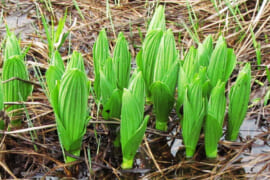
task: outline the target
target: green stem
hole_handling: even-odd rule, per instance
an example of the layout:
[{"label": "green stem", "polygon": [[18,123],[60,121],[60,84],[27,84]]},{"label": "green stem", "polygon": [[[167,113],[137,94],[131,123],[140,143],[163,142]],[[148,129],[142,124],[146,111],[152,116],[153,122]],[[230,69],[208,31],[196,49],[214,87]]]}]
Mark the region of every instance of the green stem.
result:
[{"label": "green stem", "polygon": [[167,131],[167,121],[162,121],[158,119],[156,119],[156,129],[163,131]]},{"label": "green stem", "polygon": [[187,147],[186,148],[186,158],[192,158],[194,154],[195,150],[196,149],[194,149]]},{"label": "green stem", "polygon": [[238,133],[239,131],[235,132],[228,132],[226,136],[226,140],[232,141],[236,141],[238,137]]},{"label": "green stem", "polygon": [[212,150],[210,153],[208,149],[208,152],[206,149],[206,154],[207,158],[212,158],[210,159],[218,157],[217,156],[217,149],[213,149],[215,150]]},{"label": "green stem", "polygon": [[[65,161],[67,163],[68,163],[78,160],[75,158],[71,157],[67,155],[66,154]],[[78,150],[76,151],[69,154],[71,154],[75,156],[80,156],[80,150]]]},{"label": "green stem", "polygon": [[123,161],[121,166],[123,170],[124,169],[131,169],[133,167],[133,163],[134,159],[127,159],[123,157]]}]

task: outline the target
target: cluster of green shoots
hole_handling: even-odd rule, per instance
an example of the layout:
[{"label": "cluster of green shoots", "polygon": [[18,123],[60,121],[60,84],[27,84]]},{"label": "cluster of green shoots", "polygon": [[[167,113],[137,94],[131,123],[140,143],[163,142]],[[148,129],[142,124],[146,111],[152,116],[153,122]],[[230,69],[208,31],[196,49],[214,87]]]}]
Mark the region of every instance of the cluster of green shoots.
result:
[{"label": "cluster of green shoots", "polygon": [[[218,142],[223,133],[223,125],[227,103],[225,89],[228,81],[236,65],[236,57],[232,49],[227,47],[225,40],[221,35],[214,46],[212,37],[208,36],[201,45],[200,43],[197,49],[191,47],[183,61],[179,61],[178,52],[176,48],[174,36],[171,30],[166,30],[164,8],[160,5],[156,11],[150,24],[141,49],[136,57],[137,67],[129,81],[130,63],[130,56],[127,47],[126,41],[124,41],[124,48],[114,51],[113,57],[117,59],[111,60],[109,53],[108,41],[106,36],[105,29],[101,31],[94,48],[95,82],[95,88],[96,96],[101,99],[104,109],[106,113],[118,112],[104,117],[120,117],[121,121],[120,130],[120,136],[123,158],[122,168],[131,168],[132,166],[134,157],[144,134],[149,116],[144,117],[144,106],[145,98],[147,103],[153,104],[156,123],[156,129],[166,132],[169,115],[175,104],[175,95],[176,83],[178,86],[176,109],[181,121],[182,131],[187,157],[192,157],[195,151],[202,129],[205,136],[205,148],[207,157],[212,158],[217,157],[217,150]],[[236,140],[239,132],[239,129],[244,119],[248,106],[251,84],[251,74],[250,65],[246,64],[244,68],[240,71],[235,83],[230,89],[228,95],[228,122],[226,139],[230,140]],[[119,86],[116,82],[123,82],[123,78],[127,81],[126,86]],[[120,37],[118,37],[115,49],[119,46]],[[182,108],[184,113],[180,113]],[[116,72],[125,72],[120,74]],[[116,92],[120,90],[121,94]],[[118,95],[113,95],[113,92]]]},{"label": "cluster of green shoots", "polygon": [[128,48],[128,44],[123,34],[124,33],[119,33],[113,53],[113,57],[110,56],[109,46],[107,36],[105,30],[102,30],[99,35],[94,45],[93,50],[93,54],[95,77],[94,88],[97,101],[103,105],[103,109],[102,114],[104,119],[120,118],[122,102],[123,89],[128,87],[131,65],[131,56]]},{"label": "cluster of green shoots", "polygon": [[[207,157],[212,158],[216,157],[218,142],[223,133],[223,125],[227,103],[228,107],[227,140],[236,140],[248,107],[251,84],[251,74],[250,65],[246,64],[240,72],[235,82],[229,90],[227,99],[225,91],[228,81],[236,65],[236,58],[233,49],[227,47],[225,39],[220,36],[214,46],[212,37],[208,36],[202,44],[198,44],[198,48],[191,47],[182,62],[179,58],[173,33],[170,29],[166,30],[164,7],[159,5],[150,23],[141,49],[136,57],[137,68],[131,73],[131,56],[128,45],[123,33],[119,33],[113,52],[111,56],[106,30],[101,30],[93,48],[94,72],[95,73],[94,92],[97,103],[102,105],[102,115],[104,119],[120,118],[120,140],[123,157],[122,168],[132,168],[135,155],[146,131],[149,115],[144,116],[144,109],[145,103],[152,104],[155,116],[155,125],[157,130],[167,131],[167,126],[169,114],[175,105],[176,100],[176,110],[181,120],[182,133],[187,157],[193,157],[202,129],[205,137],[205,149]],[[49,45],[50,65],[46,72],[46,79],[49,99],[54,111],[57,126],[57,130],[66,163],[76,160],[75,156],[79,156],[83,138],[88,123],[90,119],[89,114],[88,100],[91,86],[86,74],[82,55],[74,50],[69,62],[65,65],[58,50],[68,35],[61,33],[64,26],[65,18],[61,20],[56,31],[50,30],[44,18],[42,18]],[[3,84],[0,88],[0,109],[4,109],[3,102],[26,101],[32,90],[32,86],[26,82],[29,78],[24,61],[25,53],[21,53],[19,43],[14,34],[8,31],[5,46],[4,63],[2,77]],[[16,117],[21,111],[22,105],[13,105],[6,108],[11,117]],[[20,119],[14,119],[11,124],[20,124]],[[177,86],[177,100],[174,95]]]},{"label": "cluster of green shoots", "polygon": [[[205,140],[205,149],[207,157],[212,158],[217,157],[217,144],[223,133],[223,122],[224,122],[226,106],[225,87],[230,76],[233,71],[236,64],[236,57],[232,49],[227,47],[224,37],[220,36],[214,48],[213,46],[212,37],[208,36],[201,45],[199,44],[198,48],[191,47],[180,66],[179,72],[178,83],[177,113],[183,108],[183,114],[179,113],[182,118],[181,122],[183,138],[186,149],[186,157],[192,157],[196,149],[196,146],[200,136],[201,130],[203,129]],[[239,129],[244,119],[248,106],[251,84],[251,74],[250,65],[246,64],[244,68],[240,72],[235,83],[231,88],[229,92],[228,123],[227,134],[226,138],[229,140],[236,140],[239,132]]]},{"label": "cluster of green shoots", "polygon": [[[11,127],[18,128],[20,127],[22,122],[23,108],[23,104],[16,104],[16,102],[21,102],[26,101],[28,96],[32,93],[32,85],[28,83],[29,75],[25,63],[24,58],[27,52],[27,49],[24,53],[20,48],[19,42],[14,33],[10,32],[7,27],[7,32],[4,47],[4,59],[3,64],[2,79],[1,77],[2,82],[0,86],[0,102],[1,112],[5,109],[10,119],[10,123]],[[4,102],[11,102],[15,104],[3,106]],[[1,120],[1,129],[5,127],[3,120]]]}]

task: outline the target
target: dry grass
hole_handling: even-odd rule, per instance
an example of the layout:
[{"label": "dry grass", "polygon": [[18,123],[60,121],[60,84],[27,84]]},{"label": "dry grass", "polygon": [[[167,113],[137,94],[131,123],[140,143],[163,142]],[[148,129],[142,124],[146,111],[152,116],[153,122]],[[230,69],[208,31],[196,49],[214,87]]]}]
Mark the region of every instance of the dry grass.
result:
[{"label": "dry grass", "polygon": [[[30,119],[25,119],[23,129],[6,132],[1,131],[0,166],[0,173],[2,178],[38,178],[47,176],[60,177],[69,177],[97,179],[139,178],[148,179],[270,179],[270,157],[269,153],[270,133],[270,105],[263,106],[263,99],[269,85],[267,81],[265,69],[270,63],[270,1],[247,0],[233,1],[229,7],[224,0],[215,7],[211,1],[202,0],[198,1],[174,0],[160,1],[161,4],[166,4],[166,12],[167,28],[171,28],[174,32],[181,58],[185,56],[185,51],[191,46],[196,44],[196,39],[202,41],[208,34],[212,34],[215,39],[221,34],[225,36],[229,46],[235,50],[239,63],[230,81],[228,87],[235,80],[235,76],[244,62],[250,62],[252,66],[252,90],[250,107],[246,120],[252,129],[242,129],[240,140],[236,142],[220,141],[219,158],[215,160],[207,160],[204,154],[203,137],[201,137],[197,152],[193,159],[185,159],[183,155],[184,147],[181,143],[175,143],[177,151],[175,158],[171,153],[173,143],[182,138],[176,113],[172,113],[169,133],[161,133],[153,129],[154,125],[150,124],[136,161],[136,168],[123,172],[120,168],[121,154],[112,144],[111,132],[105,125],[119,122],[106,122],[96,116],[96,107],[92,106],[92,119],[84,139],[82,156],[74,164],[73,168],[69,168],[71,164],[64,164],[61,150],[56,131],[54,117],[50,104],[36,76],[33,68],[38,67],[43,75],[48,67],[48,52],[45,35],[41,20],[37,13],[39,8],[48,20],[54,19],[55,24],[62,17],[67,7],[67,22],[64,31],[71,30],[71,36],[61,49],[61,53],[65,60],[69,58],[68,51],[77,50],[83,54],[89,77],[93,81],[93,71],[92,48],[98,33],[102,28],[107,28],[111,49],[115,43],[116,36],[120,31],[124,32],[129,44],[133,59],[142,44],[140,35],[145,35],[148,23],[156,6],[157,1],[121,1],[120,6],[109,0],[109,12],[105,1],[89,0],[76,0],[84,19],[80,16],[79,12],[75,7],[73,1],[55,0],[41,2],[39,1],[13,0],[7,2],[3,1],[0,5],[3,15],[4,22],[22,38],[21,45],[25,47],[32,45],[27,55],[27,62],[31,75],[31,81],[34,85],[34,92],[26,104]],[[256,53],[252,40],[251,31],[253,31],[257,42],[261,44],[261,65],[257,66]],[[0,36],[2,41],[5,33],[5,26],[0,24]],[[27,127],[27,121],[32,121],[35,127]],[[30,132],[35,132],[34,139],[31,139]],[[264,85],[260,85],[256,82],[261,81]],[[189,11],[193,17],[189,17]]]}]

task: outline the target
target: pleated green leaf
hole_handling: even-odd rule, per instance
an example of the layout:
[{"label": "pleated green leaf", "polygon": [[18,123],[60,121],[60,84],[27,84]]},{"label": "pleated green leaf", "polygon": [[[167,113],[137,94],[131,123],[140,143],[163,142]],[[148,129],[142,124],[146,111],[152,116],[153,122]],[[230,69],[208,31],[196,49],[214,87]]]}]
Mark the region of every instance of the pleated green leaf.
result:
[{"label": "pleated green leaf", "polygon": [[177,91],[178,89],[177,93],[177,97],[176,110],[178,114],[179,116],[180,114],[180,109],[183,104],[186,88],[186,87],[189,83],[188,79],[184,70],[181,64],[179,67],[178,84]]},{"label": "pleated green leaf", "polygon": [[159,48],[157,54],[154,72],[154,77],[153,81],[162,81],[162,80],[167,73],[170,72],[173,67],[178,59],[178,53],[176,48],[175,41],[172,31],[170,29],[164,33],[162,38],[160,42]]},{"label": "pleated green leaf", "polygon": [[164,7],[160,5],[155,11],[154,15],[153,16],[149,25],[147,33],[148,33],[153,30],[157,30],[159,29],[163,31],[165,31],[166,26],[165,21],[165,15],[164,11],[165,13]]},{"label": "pleated green leaf", "polygon": [[52,57],[49,68],[47,70],[45,75],[48,88],[50,94],[52,92],[55,87],[57,83],[57,81],[61,80],[63,74],[65,70],[65,68],[64,63],[60,54],[58,51],[55,51]]},{"label": "pleated green leaf", "polygon": [[[31,94],[32,90],[32,85],[28,83],[24,82],[20,80],[12,80],[3,84],[3,88],[4,100],[5,102],[26,101],[28,96]],[[23,80],[29,80],[28,72],[23,60],[21,56],[15,55],[17,56],[13,56],[8,59],[4,61],[2,77],[2,80],[5,81],[15,77],[19,78]],[[17,109],[22,108],[22,105],[11,105],[6,109],[8,112]],[[16,122],[14,120],[14,126],[20,125],[20,121]],[[12,114],[11,116],[16,116],[16,114]]]},{"label": "pleated green leaf", "polygon": [[62,76],[64,72],[64,71],[61,70],[58,66],[50,65],[46,72],[45,77],[46,75],[46,80],[49,91],[51,93],[55,87],[58,80],[61,80]]},{"label": "pleated green leaf", "polygon": [[131,63],[131,55],[129,51],[128,44],[123,34],[124,33],[119,33],[115,47],[113,56],[113,60],[112,60],[115,67],[115,70],[117,82],[117,87],[120,89],[127,88],[128,86],[129,79],[130,75]]},{"label": "pleated green leaf", "polygon": [[206,120],[204,128],[205,138],[205,146],[206,156],[210,158],[215,158],[217,155],[217,148],[218,142],[222,135],[222,130],[225,112],[226,107],[225,88],[225,84],[220,81],[216,85],[211,92],[210,98],[208,103],[207,114]]},{"label": "pleated green leaf", "polygon": [[142,58],[140,65],[139,65],[146,83],[146,93],[147,97],[150,97],[151,96],[150,91],[150,87],[153,82],[153,80],[155,69],[156,60],[159,48],[160,43],[163,35],[163,31],[159,30],[153,30],[149,32],[143,44],[142,50],[142,54],[141,58]]},{"label": "pleated green leaf", "polygon": [[192,46],[189,50],[184,59],[184,61],[183,68],[186,74],[187,79],[188,77],[188,81],[189,81],[194,78],[195,74],[197,73],[199,69],[199,65],[197,61],[196,62],[197,58],[197,50]]},{"label": "pleated green leaf", "polygon": [[203,66],[208,67],[210,60],[211,55],[213,50],[213,42],[212,37],[210,34],[204,41],[201,45],[201,42],[198,47],[198,59],[200,66]]},{"label": "pleated green leaf", "polygon": [[198,66],[198,62],[196,62],[197,54],[197,50],[192,46],[189,50],[187,54],[185,56],[183,65],[180,65],[178,79],[178,88],[177,86],[178,92],[177,103],[176,107],[178,115],[180,115],[179,112],[181,107],[182,107],[184,99],[186,88],[187,86],[198,72],[199,67]]},{"label": "pleated green leaf", "polygon": [[142,53],[142,49],[137,53],[136,58],[137,69],[141,71],[142,71],[143,67]]},{"label": "pleated green leaf", "polygon": [[225,69],[225,73],[224,82],[227,82],[233,71],[235,67],[236,63],[236,56],[233,50],[234,49],[228,48],[227,49],[227,60]]},{"label": "pleated green leaf", "polygon": [[176,60],[173,64],[171,68],[164,76],[161,81],[165,83],[168,86],[170,94],[173,96],[174,96],[176,87],[179,70],[179,62]]},{"label": "pleated green leaf", "polygon": [[207,73],[210,80],[211,86],[212,88],[215,87],[215,86],[219,80],[224,81],[225,79],[226,64],[227,58],[227,46],[225,42],[225,41],[220,38],[219,39],[211,56],[210,61],[208,68],[208,72]]},{"label": "pleated green leaf", "polygon": [[55,66],[61,70],[63,73],[65,70],[64,63],[60,54],[58,51],[55,51],[53,57],[51,61],[51,65]]},{"label": "pleated green leaf", "polygon": [[110,97],[111,97],[112,93],[116,88],[116,84],[115,71],[111,57],[110,59],[109,57],[106,61],[104,68],[100,72],[100,83],[99,87],[101,88],[101,100],[102,104],[106,104]]},{"label": "pleated green leaf", "polygon": [[102,117],[106,120],[107,120],[113,117],[118,118],[120,118],[121,112],[122,101],[122,97],[123,91],[118,89],[115,89],[111,94],[110,98],[108,98],[108,100],[105,105],[104,103],[102,114]]},{"label": "pleated green leaf", "polygon": [[3,89],[2,85],[3,86],[1,82],[0,84],[0,111],[4,110],[4,100]]},{"label": "pleated green leaf", "polygon": [[7,38],[5,43],[4,56],[4,60],[6,60],[10,58],[11,56],[20,55],[21,55],[21,51],[20,47],[19,42],[16,37],[14,33],[9,31],[8,27],[7,30]]},{"label": "pleated green leaf", "polygon": [[93,49],[93,53],[94,69],[95,77],[94,88],[97,99],[100,99],[101,94],[100,85],[100,71],[103,67],[106,61],[110,56],[109,47],[108,41],[105,29],[101,30],[97,39],[94,45]]},{"label": "pleated green leaf", "polygon": [[167,123],[169,114],[172,109],[174,102],[174,95],[179,65],[178,64],[178,53],[176,49],[174,37],[172,32],[173,31],[169,30],[164,33],[162,38],[160,44],[157,56],[154,72],[154,79],[150,89],[154,106],[154,111],[156,115],[156,128],[163,131],[167,131]]},{"label": "pleated green leaf", "polygon": [[[64,149],[68,152],[76,156],[80,156],[80,150],[83,136],[86,131],[86,126],[88,122],[88,92],[89,94],[88,82],[86,74],[77,68],[72,69],[68,69],[64,74],[58,86],[56,86],[51,94],[51,99],[56,118],[57,128],[61,144]],[[74,158],[67,156],[65,158],[65,162],[70,162],[75,160]]]},{"label": "pleated green leaf", "polygon": [[199,78],[197,78],[193,80],[193,81],[187,88],[185,92],[184,101],[183,106],[184,104],[184,115],[182,123],[182,130],[183,138],[186,150],[186,157],[192,157],[196,149],[197,142],[198,142],[203,122],[205,114],[205,101],[202,94],[202,86],[200,81]]},{"label": "pleated green leaf", "polygon": [[144,94],[144,81],[141,72],[135,74],[133,80],[130,84],[128,89],[124,89],[122,100],[121,122],[120,129],[120,134],[122,151],[123,157],[122,168],[125,169],[132,168],[134,157],[139,146],[141,142],[146,129],[147,124],[149,116],[143,119],[144,115],[144,101],[145,103]]},{"label": "pleated green leaf", "polygon": [[234,141],[237,139],[240,127],[245,117],[248,107],[249,100],[250,96],[251,86],[251,73],[250,64],[246,64],[244,68],[239,72],[237,79],[235,83],[231,88],[229,94],[229,109],[228,116],[229,114],[228,125],[227,134],[226,138],[229,140]]},{"label": "pleated green leaf", "polygon": [[72,54],[71,58],[68,64],[67,63],[67,67],[66,69],[68,70],[73,68],[77,68],[83,72],[85,72],[85,70],[83,58],[81,54],[82,53],[80,53],[76,51],[75,50]]},{"label": "pleated green leaf", "polygon": [[[3,94],[2,83],[0,83],[0,110],[2,115],[4,108],[4,99]],[[5,122],[5,121],[3,117],[0,117],[0,130],[5,130],[5,125],[6,127]],[[1,134],[0,137],[2,136]]]},{"label": "pleated green leaf", "polygon": [[156,117],[156,129],[163,131],[167,131],[167,126],[168,118],[169,114],[173,107],[174,102],[174,98],[170,92],[169,88],[168,87],[165,83],[159,81],[152,83],[151,89],[152,99],[154,106],[154,110]]}]

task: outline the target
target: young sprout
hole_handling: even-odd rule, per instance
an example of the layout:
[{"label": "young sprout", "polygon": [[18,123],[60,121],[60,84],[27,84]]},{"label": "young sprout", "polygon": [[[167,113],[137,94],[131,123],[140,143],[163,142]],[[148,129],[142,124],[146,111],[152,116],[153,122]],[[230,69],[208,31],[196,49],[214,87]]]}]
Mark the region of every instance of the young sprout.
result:
[{"label": "young sprout", "polygon": [[228,48],[224,39],[222,36],[220,36],[215,47],[211,56],[208,68],[208,76],[210,80],[211,87],[214,88],[217,83],[220,79],[223,82],[227,82],[227,81],[231,74],[234,68],[236,63],[236,59],[235,54],[234,54],[232,49]]},{"label": "young sprout", "polygon": [[197,50],[192,46],[189,50],[184,59],[184,61],[183,65],[180,64],[178,79],[178,94],[176,108],[178,115],[180,115],[179,110],[180,112],[180,109],[183,104],[186,88],[187,86],[194,77],[194,75],[198,72],[197,67],[196,60],[197,54]]},{"label": "young sprout", "polygon": [[128,44],[122,32],[120,33],[119,34],[116,43],[113,55],[113,59],[112,59],[114,66],[116,76],[117,86],[119,89],[123,90],[123,89],[128,87],[129,80],[130,78],[131,60],[131,55],[129,51]]},{"label": "young sprout", "polygon": [[52,92],[55,87],[58,80],[61,80],[63,74],[65,70],[64,64],[60,54],[57,50],[54,55],[50,65],[45,74],[48,88],[49,92]]},{"label": "young sprout", "polygon": [[[49,89],[50,95],[50,100],[55,114],[58,133],[63,152],[65,151],[75,156],[79,156],[83,137],[86,131],[86,126],[89,121],[88,110],[88,99],[90,88],[90,81],[88,81],[84,67],[82,55],[78,52],[74,51],[70,60],[67,66],[66,70],[63,70],[64,66],[60,54],[56,53],[54,57],[51,62],[50,66],[46,73],[46,78]],[[69,156],[64,153],[65,161],[66,162],[71,162],[77,159]]]},{"label": "young sprout", "polygon": [[128,89],[124,89],[122,101],[121,123],[120,128],[120,138],[122,150],[123,157],[122,168],[127,169],[132,168],[135,155],[138,148],[143,138],[146,129],[149,116],[144,117],[144,105],[145,101],[144,92],[145,92],[144,87],[144,81],[141,72],[135,73],[133,75],[133,79],[130,84]]},{"label": "young sprout", "polygon": [[[7,37],[5,47],[4,63],[3,68],[2,77],[2,81],[8,81],[3,84],[3,93],[4,101],[7,102],[26,101],[28,96],[32,93],[32,85],[22,80],[29,80],[29,76],[24,60],[24,56],[21,52],[20,48],[19,43],[15,35],[8,30],[7,31]],[[9,114],[11,119],[11,125],[15,127],[19,127],[21,125],[21,121],[20,117],[23,112],[17,109],[21,109],[23,106],[21,105],[11,105],[5,110],[8,112],[15,111]]]},{"label": "young sprout", "polygon": [[100,100],[101,93],[100,84],[100,72],[102,68],[105,64],[106,60],[110,57],[109,46],[107,37],[105,29],[101,30],[97,39],[94,45],[93,49],[93,53],[94,69],[95,77],[94,88],[96,96],[97,99]]},{"label": "young sprout", "polygon": [[104,119],[108,119],[112,117],[116,117],[118,118],[120,117],[121,107],[121,102],[122,94],[117,88],[117,84],[116,86],[117,81],[116,79],[114,66],[111,58],[108,58],[105,63],[104,69],[100,71],[100,79],[101,97],[101,101],[103,105],[103,109],[102,114]]},{"label": "young sprout", "polygon": [[97,40],[95,43],[93,51],[94,58],[95,80],[94,88],[96,93],[97,98],[102,102],[103,108],[102,115],[104,119],[116,118],[120,118],[121,111],[122,99],[123,88],[127,88],[129,80],[131,64],[131,56],[128,48],[128,44],[123,34],[119,32],[112,59],[109,54],[109,49],[108,42],[105,30],[102,30],[99,35]]},{"label": "young sprout", "polygon": [[20,47],[19,42],[14,33],[9,31],[8,27],[7,29],[7,36],[5,44],[4,55],[4,60],[6,60],[13,56],[18,55],[22,55]]},{"label": "young sprout", "polygon": [[240,127],[245,117],[248,107],[249,100],[250,96],[251,86],[251,73],[250,64],[246,64],[243,69],[239,72],[239,74],[235,83],[231,88],[230,92],[229,93],[229,111],[228,116],[229,114],[228,125],[227,134],[226,139],[233,141],[237,139]]},{"label": "young sprout", "polygon": [[178,64],[178,53],[176,49],[174,37],[172,31],[168,30],[163,36],[160,44],[158,52],[154,72],[154,79],[150,89],[154,106],[154,110],[156,115],[156,129],[163,130],[161,131],[166,131],[167,129],[168,116],[173,107],[174,103],[174,96],[177,77],[179,65]]},{"label": "young sprout", "polygon": [[164,6],[159,5],[154,14],[149,25],[147,33],[151,32],[150,31],[159,29],[163,31],[165,31],[166,27],[165,20],[165,13]]},{"label": "young sprout", "polygon": [[198,51],[198,62],[200,66],[208,67],[210,60],[213,49],[213,43],[212,36],[210,35],[203,41],[202,45],[201,43],[199,43],[197,53]]},{"label": "young sprout", "polygon": [[140,53],[138,54],[136,58],[138,67],[142,72],[146,85],[146,94],[147,98],[151,98],[150,88],[153,82],[154,74],[155,70],[155,66],[161,40],[163,36],[163,31],[161,30],[151,30],[147,35],[145,40],[144,41],[143,46]]},{"label": "young sprout", "polygon": [[206,156],[210,158],[215,158],[217,155],[217,148],[218,142],[222,135],[222,131],[225,112],[226,107],[225,88],[225,84],[220,81],[216,85],[211,92],[209,100],[207,109],[206,120],[204,128],[205,140],[205,146]]},{"label": "young sprout", "polygon": [[196,149],[196,146],[199,139],[202,126],[205,114],[205,98],[203,97],[202,82],[202,81],[199,76],[198,76],[193,79],[193,80],[187,87],[185,93],[183,105],[184,115],[183,113],[182,130],[183,138],[186,150],[186,157],[189,157],[188,158],[192,157]]}]

